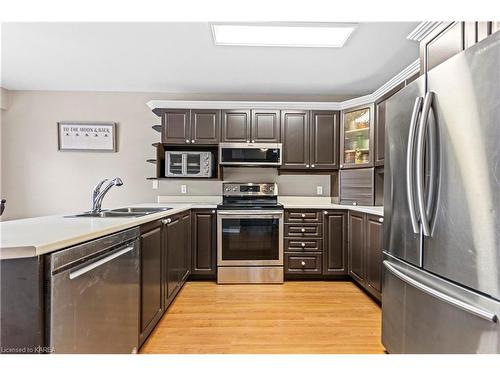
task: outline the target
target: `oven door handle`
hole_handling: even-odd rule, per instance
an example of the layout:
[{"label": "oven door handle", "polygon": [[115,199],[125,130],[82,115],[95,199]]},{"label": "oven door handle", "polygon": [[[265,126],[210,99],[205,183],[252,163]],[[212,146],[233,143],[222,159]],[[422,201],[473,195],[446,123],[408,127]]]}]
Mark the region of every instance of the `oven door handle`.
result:
[{"label": "oven door handle", "polygon": [[233,216],[256,217],[254,216],[261,217],[268,217],[271,215],[279,216],[279,217],[283,216],[283,211],[275,210],[276,211],[252,210],[236,210],[222,211],[218,210],[217,212],[218,216]]}]

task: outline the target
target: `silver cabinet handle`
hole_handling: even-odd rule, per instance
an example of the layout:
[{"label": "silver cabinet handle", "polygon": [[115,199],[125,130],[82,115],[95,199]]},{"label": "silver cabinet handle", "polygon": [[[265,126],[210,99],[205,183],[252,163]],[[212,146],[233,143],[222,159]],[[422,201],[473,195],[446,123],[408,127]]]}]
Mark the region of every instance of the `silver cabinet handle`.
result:
[{"label": "silver cabinet handle", "polygon": [[314,168],[315,166],[315,164],[312,164],[311,167]]},{"label": "silver cabinet handle", "polygon": [[412,278],[399,270],[387,260],[384,260],[383,263],[386,269],[401,280],[411,286],[442,301],[481,318],[493,322],[497,322],[497,316],[493,313],[477,307],[441,292],[430,287]]},{"label": "silver cabinet handle", "polygon": [[306,164],[306,168],[309,168],[310,167],[309,164]]},{"label": "silver cabinet handle", "polygon": [[164,224],[168,224],[171,223],[171,219],[169,218],[167,219],[162,220],[163,225]]},{"label": "silver cabinet handle", "polygon": [[323,211],[323,212],[326,216],[328,213],[328,211]]},{"label": "silver cabinet handle", "polygon": [[76,278],[114,259],[124,254],[134,250],[134,246],[128,246],[118,251],[111,254],[110,255],[100,259],[97,261],[69,273],[69,278],[72,279]]},{"label": "silver cabinet handle", "polygon": [[307,216],[305,214],[301,214],[301,217],[304,218]]},{"label": "silver cabinet handle", "polygon": [[250,141],[253,143],[255,143],[255,140]]},{"label": "silver cabinet handle", "polygon": [[302,228],[301,231],[302,232],[304,233],[305,232],[305,228]]},{"label": "silver cabinet handle", "polygon": [[195,143],[195,140],[191,140],[191,143]]},{"label": "silver cabinet handle", "polygon": [[418,119],[421,110],[423,98],[418,96],[415,101],[410,122],[410,126],[408,138],[407,152],[406,171],[407,199],[412,227],[415,234],[419,234],[419,226],[415,210],[414,187],[414,145]]},{"label": "silver cabinet handle", "polygon": [[357,202],[353,202],[352,204],[353,206],[357,206]]},{"label": "silver cabinet handle", "polygon": [[186,143],[190,143],[190,142],[187,138]]},{"label": "silver cabinet handle", "polygon": [[305,267],[304,266],[306,265],[305,261],[301,261],[301,266]]},{"label": "silver cabinet handle", "polygon": [[429,111],[430,113],[433,97],[433,92],[428,92],[425,96],[423,104],[422,113],[420,120],[419,128],[417,132],[416,166],[416,180],[417,200],[419,211],[420,219],[424,236],[430,237],[430,225],[427,217],[424,193],[424,181],[425,177],[424,174],[425,154],[424,150],[425,144],[425,135],[427,131],[428,119]]},{"label": "silver cabinet handle", "polygon": [[382,217],[381,217],[377,220],[381,223],[385,222],[384,221],[384,218]]},{"label": "silver cabinet handle", "polygon": [[301,243],[301,247],[305,247],[305,243]]},{"label": "silver cabinet handle", "polygon": [[215,213],[217,211],[213,210],[212,209],[211,213]]},{"label": "silver cabinet handle", "polygon": [[245,141],[248,143],[250,143],[250,140]]},{"label": "silver cabinet handle", "polygon": [[340,164],[340,168],[343,168],[344,165],[342,164]]}]

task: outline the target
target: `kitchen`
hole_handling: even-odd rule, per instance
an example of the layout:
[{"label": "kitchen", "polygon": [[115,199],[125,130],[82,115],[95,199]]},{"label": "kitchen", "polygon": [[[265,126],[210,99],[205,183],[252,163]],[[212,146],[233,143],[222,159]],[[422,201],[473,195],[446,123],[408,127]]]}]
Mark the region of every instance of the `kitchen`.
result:
[{"label": "kitchen", "polygon": [[[498,90],[500,55],[499,21],[428,21],[416,22],[258,23],[218,22],[108,23],[2,23],[2,214],[0,218],[1,353],[112,354],[150,353],[163,354],[447,354],[500,353],[498,252],[500,227],[495,207],[500,201],[498,185]],[[279,38],[290,30],[326,35],[328,44],[305,47],[307,39],[287,47]],[[370,50],[379,65],[355,61],[361,50],[373,44]],[[168,35],[166,47],[153,51],[157,34]],[[352,64],[365,79],[346,74]],[[138,49],[152,54],[146,63],[137,54]],[[158,69],[169,69],[176,74],[157,76]],[[317,72],[305,72],[313,58]],[[278,38],[266,44],[261,35]]]}]

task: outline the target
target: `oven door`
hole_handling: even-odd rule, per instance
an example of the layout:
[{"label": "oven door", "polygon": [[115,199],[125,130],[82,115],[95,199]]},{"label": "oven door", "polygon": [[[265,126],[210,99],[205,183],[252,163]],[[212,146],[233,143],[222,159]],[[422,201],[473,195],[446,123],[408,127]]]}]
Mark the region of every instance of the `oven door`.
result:
[{"label": "oven door", "polygon": [[282,145],[279,143],[221,143],[219,146],[219,164],[223,165],[246,166],[281,166],[281,159]]},{"label": "oven door", "polygon": [[218,239],[217,252],[218,266],[283,266],[283,211],[277,210],[270,211],[234,210],[218,211]]}]

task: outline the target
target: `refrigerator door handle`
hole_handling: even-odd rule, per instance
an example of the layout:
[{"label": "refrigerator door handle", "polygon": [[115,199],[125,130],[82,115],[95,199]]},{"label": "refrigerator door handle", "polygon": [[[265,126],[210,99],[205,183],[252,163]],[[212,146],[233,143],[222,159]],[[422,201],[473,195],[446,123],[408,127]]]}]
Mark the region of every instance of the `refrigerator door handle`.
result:
[{"label": "refrigerator door handle", "polygon": [[407,284],[442,301],[485,320],[496,323],[498,319],[496,314],[475,306],[439,291],[432,288],[412,278],[401,271],[389,261],[384,260],[383,263],[386,269],[395,276]]},{"label": "refrigerator door handle", "polygon": [[419,234],[419,224],[415,209],[414,186],[414,172],[415,174],[414,151],[415,137],[417,128],[417,124],[422,105],[423,97],[416,97],[410,122],[407,151],[406,170],[407,199],[412,227],[415,234]]},{"label": "refrigerator door handle", "polygon": [[425,236],[430,237],[430,224],[427,215],[426,204],[424,194],[424,175],[425,155],[424,151],[425,141],[425,136],[427,132],[428,120],[429,114],[431,110],[433,97],[435,95],[431,92],[427,92],[424,99],[420,123],[417,134],[416,165],[416,181],[417,199],[421,224],[422,224],[422,231]]}]

